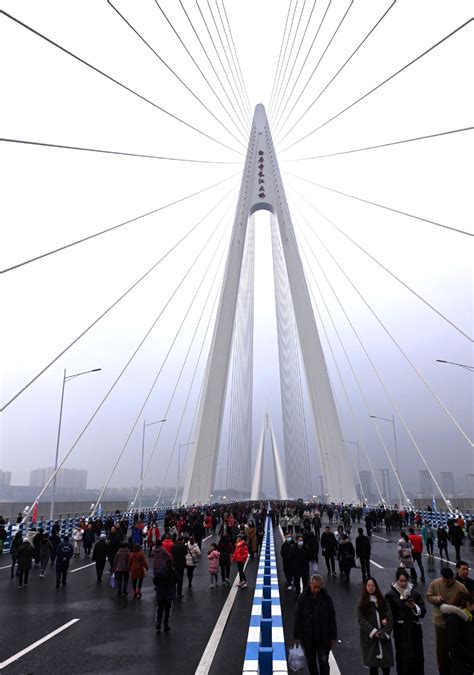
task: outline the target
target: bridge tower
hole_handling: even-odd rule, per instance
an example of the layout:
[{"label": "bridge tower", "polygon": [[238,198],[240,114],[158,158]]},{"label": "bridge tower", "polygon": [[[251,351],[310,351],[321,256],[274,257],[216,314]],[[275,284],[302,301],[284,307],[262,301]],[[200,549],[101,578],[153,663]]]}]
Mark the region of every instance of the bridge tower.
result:
[{"label": "bridge tower", "polygon": [[[223,282],[193,437],[196,439],[188,465],[182,500],[184,504],[207,503],[213,490],[224,409],[236,312],[249,219],[258,210],[269,210],[277,223],[302,360],[319,447],[321,465],[327,492],[330,500],[356,501],[356,492],[354,478],[342,439],[342,433],[300,256],[264,106],[260,104],[255,109]],[[287,473],[299,467],[287,467]],[[282,356],[280,350],[280,374],[282,367]],[[292,494],[290,498],[304,495]]]}]

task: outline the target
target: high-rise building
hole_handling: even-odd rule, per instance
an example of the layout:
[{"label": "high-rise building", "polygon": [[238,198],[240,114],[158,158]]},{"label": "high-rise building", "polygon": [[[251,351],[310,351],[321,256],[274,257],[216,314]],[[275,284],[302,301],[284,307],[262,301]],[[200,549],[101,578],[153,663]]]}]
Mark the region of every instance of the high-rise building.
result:
[{"label": "high-rise building", "polygon": [[441,479],[440,486],[445,495],[449,497],[453,497],[455,493],[455,488],[454,477],[453,472],[441,472]]},{"label": "high-rise building", "polygon": [[370,501],[373,493],[372,482],[372,475],[370,471],[365,470],[359,472],[359,476],[362,492],[366,499]]},{"label": "high-rise building", "polygon": [[472,473],[470,474],[466,474],[465,479],[465,497],[470,498],[474,498],[474,474]]},{"label": "high-rise building", "polygon": [[385,500],[390,504],[391,498],[390,492],[389,469],[380,469],[381,477],[381,486],[382,494]]},{"label": "high-rise building", "polygon": [[428,470],[419,470],[419,481],[420,491],[423,496],[428,496],[433,495],[435,491],[433,481],[431,476]]},{"label": "high-rise building", "polygon": [[10,485],[11,483],[11,472],[0,470],[0,486],[1,486],[5,487]]},{"label": "high-rise building", "polygon": [[[87,485],[87,470],[77,469],[67,469],[63,468],[59,470],[56,479],[56,488],[58,489],[85,490]],[[54,472],[54,467],[49,467],[32,470],[30,473],[30,486],[39,487],[43,487]]]}]

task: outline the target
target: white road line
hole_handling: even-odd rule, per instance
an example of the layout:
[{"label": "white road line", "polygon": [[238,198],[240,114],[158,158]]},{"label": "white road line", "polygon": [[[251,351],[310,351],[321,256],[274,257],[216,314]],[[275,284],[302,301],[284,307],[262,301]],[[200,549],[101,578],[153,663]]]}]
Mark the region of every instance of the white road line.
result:
[{"label": "white road line", "polygon": [[386,542],[387,542],[391,541],[380,536],[373,534],[372,535],[372,536],[382,540]]},{"label": "white road line", "polygon": [[370,563],[376,566],[377,568],[382,569],[386,569],[383,566],[371,559],[370,558]]},{"label": "white road line", "polygon": [[[238,591],[240,590],[237,585],[233,585],[230,590],[226,601],[222,609],[206,647],[194,675],[208,675],[228,619]],[[248,558],[244,566],[244,572],[249,560]]]},{"label": "white road line", "polygon": [[6,569],[10,569],[11,568],[11,564],[9,565],[4,567],[0,567],[0,570]]},{"label": "white road line", "polygon": [[[433,556],[434,558],[450,565],[456,565],[456,562],[449,561],[437,556]],[[424,555],[428,556],[428,554],[426,554]]]},{"label": "white road line", "polygon": [[5,661],[0,663],[0,670],[4,668],[17,660],[29,652],[33,650],[42,644],[63,631],[71,626],[81,619],[76,618],[71,620],[32,644],[19,652]]},{"label": "white road line", "polygon": [[95,562],[93,562],[86,565],[73,569],[69,570],[70,573],[74,573],[81,570],[92,566],[95,565]]},{"label": "white road line", "polygon": [[206,541],[207,540],[213,536],[212,534],[210,535],[209,535],[202,540],[202,542]]}]

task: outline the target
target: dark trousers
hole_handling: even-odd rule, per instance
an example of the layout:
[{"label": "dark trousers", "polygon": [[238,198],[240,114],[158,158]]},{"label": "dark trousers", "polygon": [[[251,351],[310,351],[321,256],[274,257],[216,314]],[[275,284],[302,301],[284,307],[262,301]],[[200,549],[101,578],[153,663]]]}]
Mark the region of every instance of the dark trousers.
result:
[{"label": "dark trousers", "polygon": [[102,580],[102,577],[105,566],[106,560],[100,560],[96,561],[96,570],[97,580],[100,581]]},{"label": "dark trousers", "polygon": [[433,555],[433,540],[431,539],[427,539],[426,543],[427,551],[428,555]]},{"label": "dark trousers", "polygon": [[436,648],[436,652],[439,675],[449,675],[451,671],[451,663],[448,650],[447,629],[445,628],[441,628],[435,625]]},{"label": "dark trousers", "polygon": [[188,583],[189,587],[192,587],[193,576],[194,574],[195,566],[186,566],[187,575]]},{"label": "dark trousers", "polygon": [[230,573],[230,564],[228,563],[223,563],[225,564],[220,564],[221,576],[221,578],[223,582],[229,579]]},{"label": "dark trousers", "polygon": [[178,597],[183,595],[182,594],[183,585],[184,573],[184,569],[177,569],[176,571],[178,575],[177,589],[177,593]]},{"label": "dark trousers", "polygon": [[293,585],[292,584],[293,576],[292,572],[292,568],[291,561],[288,561],[284,560],[283,563],[283,567],[284,573],[286,580],[287,586]]},{"label": "dark trousers", "polygon": [[361,571],[363,579],[368,578],[370,575],[370,558],[366,556],[361,556],[359,559],[360,563]]},{"label": "dark trousers", "polygon": [[67,575],[68,570],[67,569],[65,570],[61,568],[56,568],[56,586],[58,587],[62,581],[62,585],[66,585]]},{"label": "dark trousers", "polygon": [[[294,582],[295,590],[298,596],[302,591],[304,591],[305,590],[308,584],[308,580],[309,580],[308,574],[304,575],[300,574],[302,573],[298,573],[294,575]],[[300,579],[302,583],[302,589],[300,583]]]},{"label": "dark trousers", "polygon": [[416,562],[419,568],[421,578],[425,578],[425,573],[422,561],[422,554],[420,553],[412,553],[412,555],[414,562]]},{"label": "dark trousers", "polygon": [[[369,670],[369,675],[378,675],[379,671],[379,668],[377,667],[371,667]],[[388,667],[384,668],[381,668],[382,675],[389,675],[390,671],[390,668]]]},{"label": "dark trousers", "polygon": [[129,576],[129,572],[121,571],[115,573],[115,575],[117,592],[119,596],[123,593],[126,595]]},{"label": "dark trousers", "polygon": [[449,562],[449,558],[447,544],[448,543],[444,542],[438,544],[439,552],[440,557],[443,558],[443,550],[445,553],[446,558]]},{"label": "dark trousers", "polygon": [[164,625],[167,626],[169,625],[169,620],[171,609],[172,604],[172,600],[157,600],[158,605],[157,606],[156,619],[156,623],[157,627],[161,627],[161,623],[163,614],[164,611]]},{"label": "dark trousers", "polygon": [[21,569],[20,567],[19,572],[19,585],[27,584],[28,582],[29,573],[30,569]]},{"label": "dark trousers", "polygon": [[325,554],[324,556],[328,573],[335,573],[335,559],[334,555],[327,555]]},{"label": "dark trousers", "polygon": [[[15,555],[14,557],[12,554],[11,576],[12,578],[15,574],[15,567],[17,559]],[[19,574],[18,569],[17,567],[17,575]]]},{"label": "dark trousers", "polygon": [[140,592],[142,587],[143,579],[143,577],[139,577],[137,578],[132,580],[132,586],[134,591],[136,591],[138,586],[138,591]]},{"label": "dark trousers", "polygon": [[459,562],[457,561],[461,560],[460,549],[461,547],[461,543],[454,543],[455,553],[456,558],[456,562]]},{"label": "dark trousers", "polygon": [[239,577],[240,582],[246,582],[246,576],[244,572],[244,562],[237,562]]},{"label": "dark trousers", "polygon": [[329,664],[329,650],[320,646],[309,644],[303,644],[307,662],[308,668],[310,675],[329,675],[330,671]]}]

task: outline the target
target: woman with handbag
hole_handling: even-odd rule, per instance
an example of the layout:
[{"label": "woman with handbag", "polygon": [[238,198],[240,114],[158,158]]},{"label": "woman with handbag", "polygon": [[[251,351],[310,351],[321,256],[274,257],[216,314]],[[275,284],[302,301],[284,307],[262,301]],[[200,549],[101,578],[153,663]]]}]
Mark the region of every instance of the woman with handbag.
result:
[{"label": "woman with handbag", "polygon": [[338,558],[341,571],[345,576],[345,583],[348,584],[350,580],[350,575],[351,569],[355,567],[355,549],[347,534],[343,532],[338,548]]},{"label": "woman with handbag", "polygon": [[404,568],[409,568],[411,577],[416,580],[417,575],[414,566],[414,562],[412,552],[412,545],[408,537],[403,530],[400,534],[400,538],[397,543],[397,549],[399,561],[399,567]]},{"label": "woman with handbag", "polygon": [[141,590],[145,574],[148,569],[148,564],[142,548],[139,544],[135,544],[132,551],[129,556],[129,568],[134,594],[134,598],[141,598],[142,596]]},{"label": "woman with handbag", "polygon": [[394,664],[391,636],[393,625],[391,610],[376,581],[373,577],[369,577],[364,584],[362,595],[357,607],[357,615],[360,628],[360,641],[364,666],[368,667],[370,675],[377,675],[380,667],[383,675],[389,675],[390,669]]},{"label": "woman with handbag", "polygon": [[186,564],[187,577],[188,581],[188,588],[192,588],[192,584],[194,572],[194,570],[198,563],[198,558],[201,554],[201,550],[191,535],[187,543]]}]

